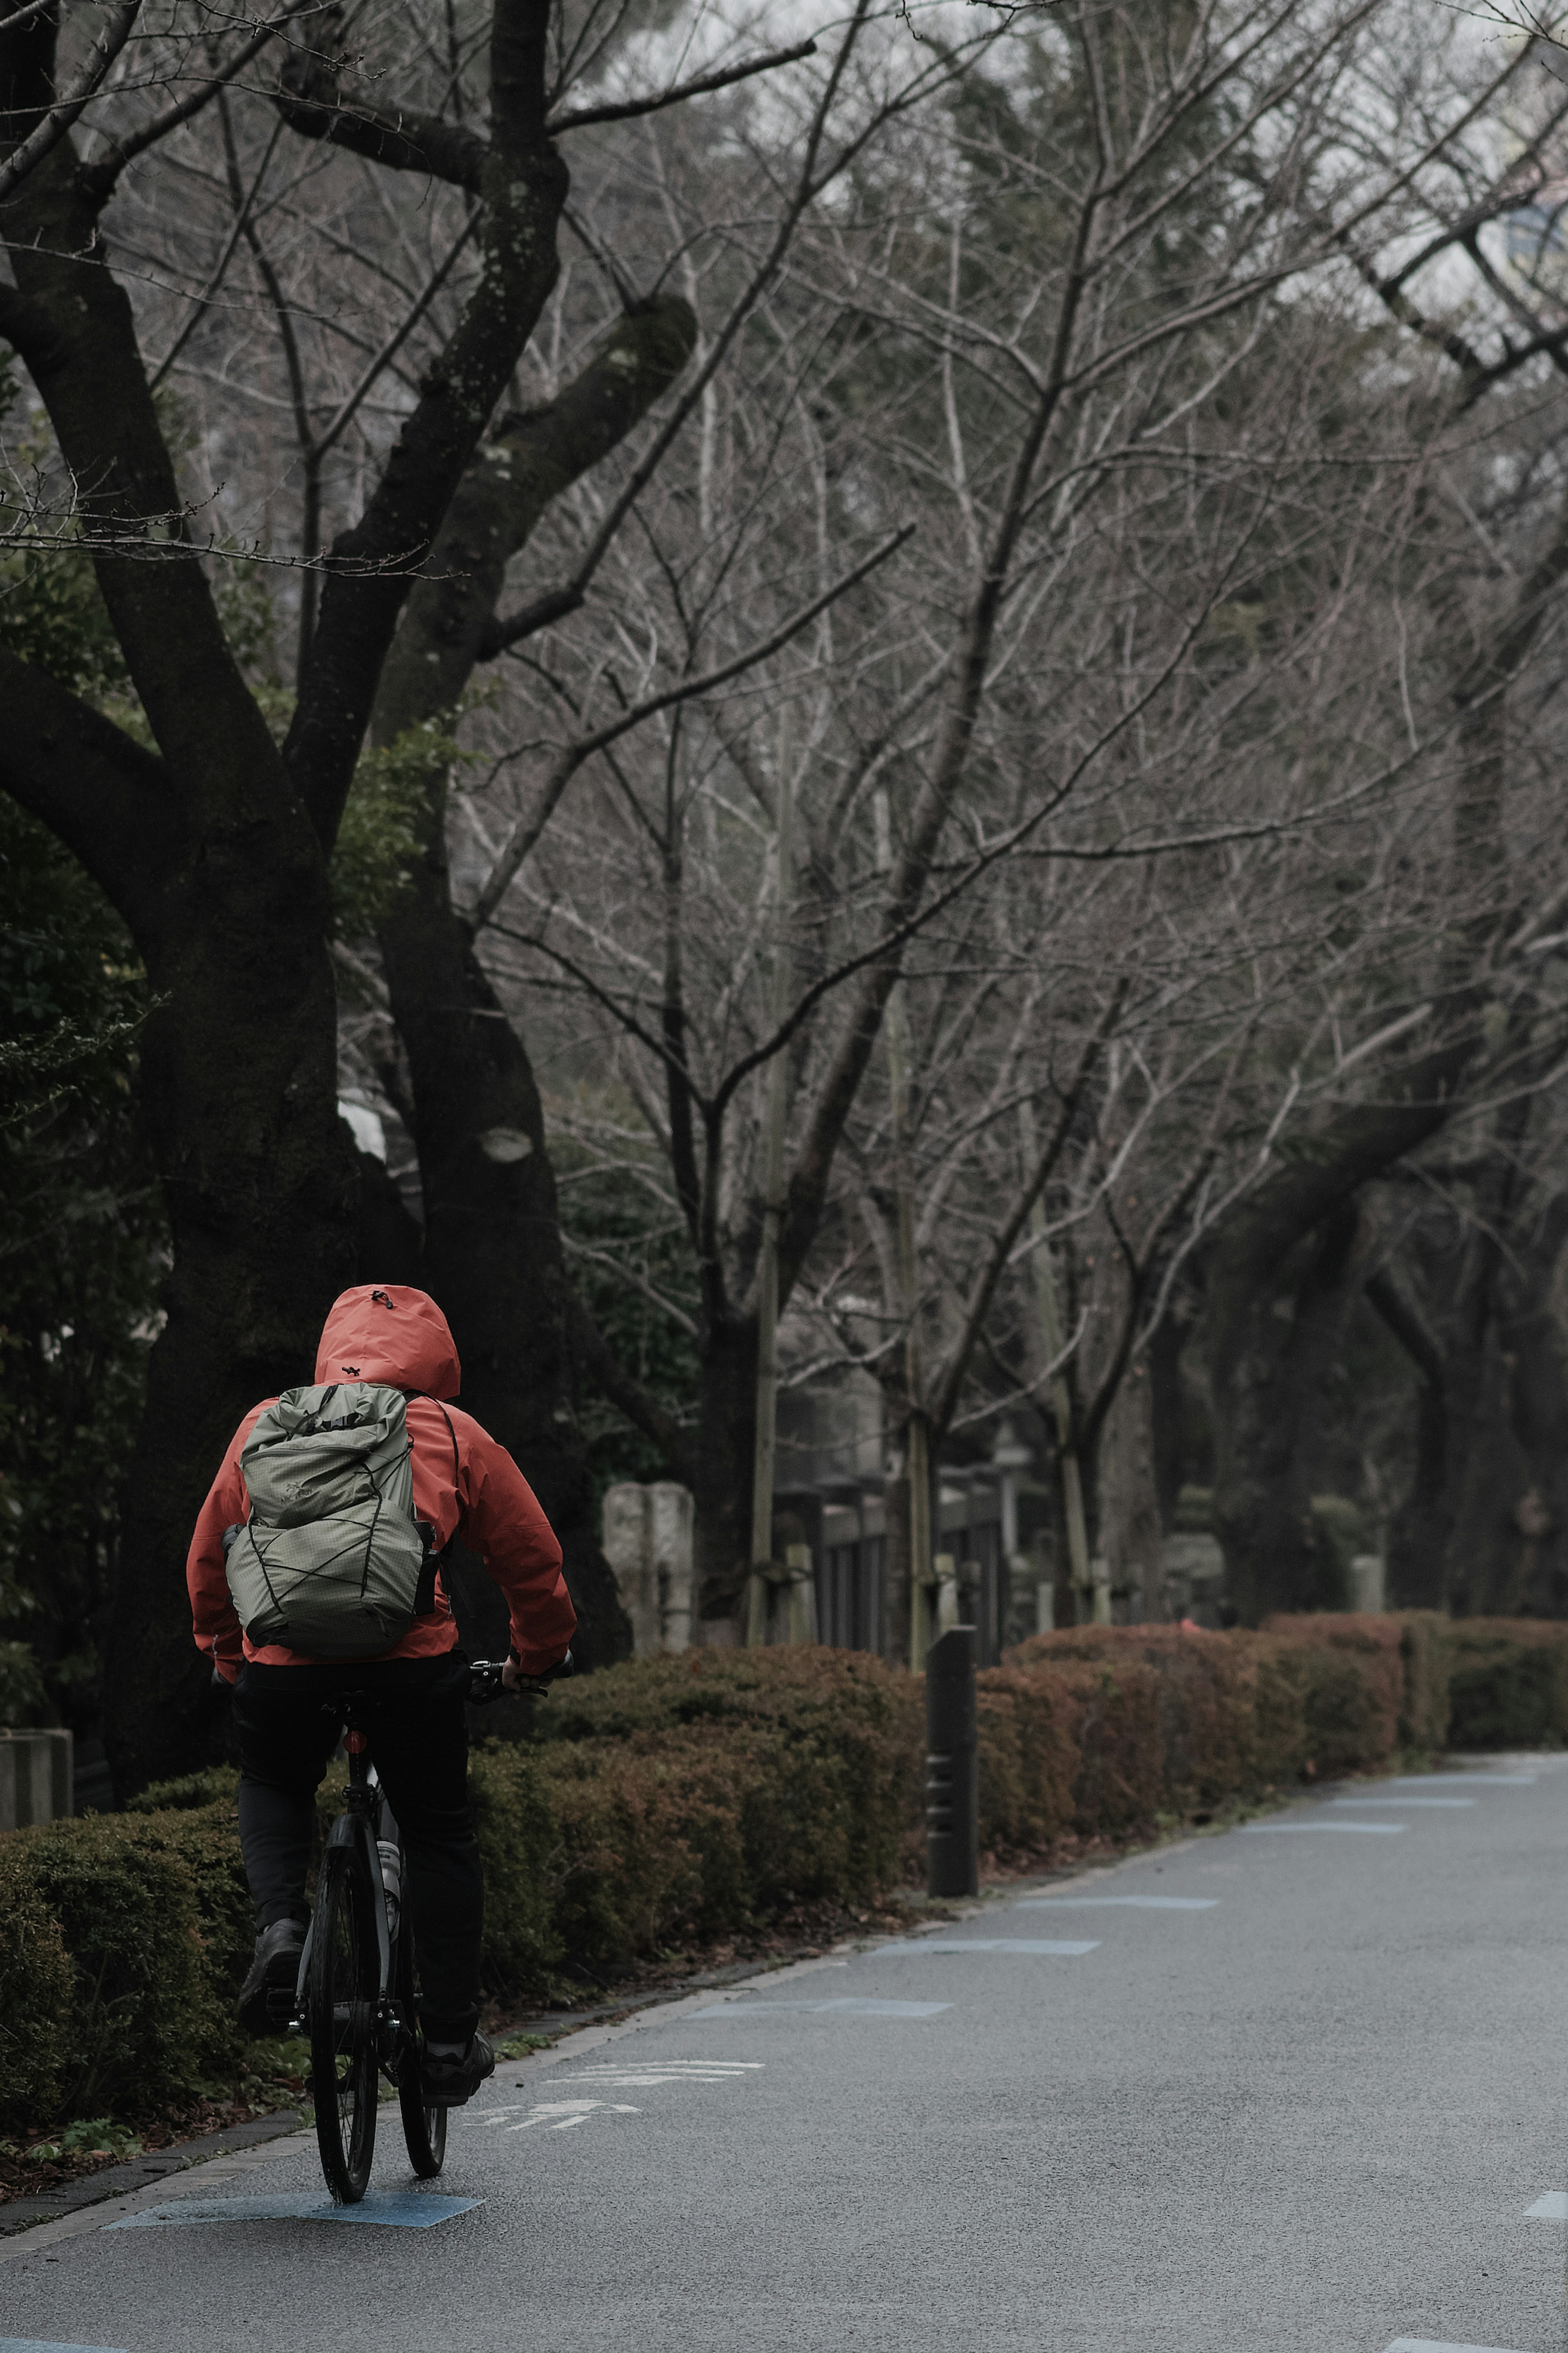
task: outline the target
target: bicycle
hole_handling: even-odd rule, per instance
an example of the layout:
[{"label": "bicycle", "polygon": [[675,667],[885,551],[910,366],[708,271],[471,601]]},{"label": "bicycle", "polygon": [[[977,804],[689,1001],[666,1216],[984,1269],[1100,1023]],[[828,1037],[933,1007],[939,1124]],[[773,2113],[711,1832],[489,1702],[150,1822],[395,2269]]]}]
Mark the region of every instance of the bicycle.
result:
[{"label": "bicycle", "polygon": [[[301,1957],[290,2030],[309,2039],[316,2134],[323,2172],[335,2204],[357,2204],[368,2187],[374,2150],[381,2075],[395,2089],[410,2161],[417,2177],[439,2175],[445,2158],[447,2109],[426,2105],[421,2089],[423,2053],[417,1959],[403,1895],[405,1860],[400,1834],[368,1754],[368,1736],[354,1719],[354,1694],[341,1701],[349,1765],[348,1803],[326,1838],[313,1915]],[[482,1705],[500,1696],[505,1662],[479,1661],[470,1670],[469,1699]],[[570,1652],[560,1667],[545,1677],[518,1679],[516,1691],[543,1696],[555,1676],[571,1671]]]}]

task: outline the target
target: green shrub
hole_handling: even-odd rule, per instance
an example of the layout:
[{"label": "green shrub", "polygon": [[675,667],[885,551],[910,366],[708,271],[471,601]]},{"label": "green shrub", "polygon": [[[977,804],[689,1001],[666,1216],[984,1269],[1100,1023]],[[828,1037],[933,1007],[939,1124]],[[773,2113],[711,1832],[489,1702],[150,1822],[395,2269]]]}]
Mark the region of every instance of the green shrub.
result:
[{"label": "green shrub", "polygon": [[238,1770],[233,1767],[215,1766],[184,1777],[149,1785],[128,1801],[126,1810],[136,1813],[192,1810],[221,1804],[232,1809],[237,1801]]},{"label": "green shrub", "polygon": [[106,2105],[125,2114],[149,2108],[195,2087],[217,2037],[202,1940],[195,1867],[158,1828],[159,1817],[131,1821],[91,1816],[16,1831],[6,1841],[7,1862],[36,1905],[58,1923],[73,1971],[69,2031],[58,2053],[58,2094],[65,2115]]},{"label": "green shrub", "polygon": [[[492,1993],[535,1996],[564,1968],[601,1973],[684,1939],[731,1934],[819,1899],[857,1909],[923,1862],[923,1684],[860,1654],[782,1648],[751,1652],[703,1651],[614,1668],[558,1693],[539,1715],[549,1736],[531,1744],[488,1743],[474,1754],[470,1781],[487,1884],[483,1977]],[[1401,1747],[1544,1746],[1568,1740],[1568,1627],[1525,1621],[1449,1621],[1417,1611],[1389,1617],[1314,1614],[1220,1635],[1188,1628],[1086,1628],[1035,1638],[977,1680],[982,1846],[998,1856],[1037,1855],[1070,1836],[1120,1838],[1316,1774],[1378,1769]],[[233,1771],[217,1768],[146,1791],[132,1811],[15,1831],[0,1841],[0,2130],[153,2109],[241,2063],[232,2003],[252,1947],[252,1915],[238,1849]],[[322,1829],[344,1803],[345,1773],[334,1767],[317,1794]]]},{"label": "green shrub", "polygon": [[542,1984],[563,1957],[550,1881],[559,1835],[537,1752],[515,1743],[494,1741],[480,1746],[471,1757],[469,1785],[485,1876],[484,1979],[497,1992]]},{"label": "green shrub", "polygon": [[1399,1612],[1404,1688],[1398,1730],[1399,1746],[1415,1751],[1439,1751],[1448,1741],[1451,1702],[1449,1622],[1436,1611]]},{"label": "green shrub", "polygon": [[18,1833],[0,1839],[0,2132],[19,2132],[58,2111],[64,2075],[77,2039],[74,2006],[76,1978],[58,1918],[31,1867]]},{"label": "green shrub", "polygon": [[1159,1626],[1143,1628],[1079,1628],[1032,1638],[1014,1654],[1020,1665],[1040,1669],[1076,1661],[1110,1668],[1132,1662],[1152,1669],[1153,1733],[1159,1757],[1137,1770],[1150,1775],[1151,1810],[1190,1810],[1208,1806],[1255,1778],[1257,1741],[1256,1672],[1244,1640],[1190,1628]]},{"label": "green shrub", "polygon": [[1299,1678],[1302,1697],[1307,1771],[1318,1775],[1378,1768],[1390,1761],[1397,1746],[1405,1688],[1400,1625],[1391,1617],[1345,1613],[1270,1617],[1263,1630],[1286,1644],[1287,1671]]},{"label": "green shrub", "polygon": [[1457,1749],[1553,1747],[1568,1740],[1568,1627],[1514,1620],[1454,1620],[1447,1628],[1449,1715],[1448,1743]]}]

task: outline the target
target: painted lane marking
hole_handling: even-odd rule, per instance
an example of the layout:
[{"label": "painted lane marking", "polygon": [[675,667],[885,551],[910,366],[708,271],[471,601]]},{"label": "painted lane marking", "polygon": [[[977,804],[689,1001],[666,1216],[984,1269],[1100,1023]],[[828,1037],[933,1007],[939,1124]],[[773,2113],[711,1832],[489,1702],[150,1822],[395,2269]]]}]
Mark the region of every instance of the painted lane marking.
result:
[{"label": "painted lane marking", "polygon": [[972,1952],[1024,1954],[1032,1956],[1080,1957],[1097,1948],[1098,1940],[1081,1941],[995,1938],[951,1938],[920,1937],[905,1943],[895,1943],[874,1948],[869,1957],[918,1953],[963,1954]]},{"label": "painted lane marking", "polygon": [[1406,2337],[1403,2337],[1395,2340],[1385,2349],[1385,2353],[1509,2353],[1507,2348],[1483,2348],[1471,2345],[1457,2345]]},{"label": "painted lane marking", "polygon": [[542,2125],[557,2131],[574,2128],[586,2121],[589,2114],[599,2109],[607,2114],[641,2114],[641,2109],[623,2104],[606,2103],[589,2097],[536,2103],[520,2122],[510,2121],[520,2114],[516,2105],[505,2105],[463,2120],[463,2129],[480,2129],[494,2126],[509,2132],[519,2132]]},{"label": "painted lane marking", "polygon": [[97,2348],[60,2344],[54,2340],[26,2340],[7,2337],[0,2339],[0,2353],[122,2353],[122,2348]]},{"label": "painted lane marking", "polygon": [[763,2069],[765,2062],[681,2061],[641,2063],[629,2069],[605,2065],[581,2067],[558,2080],[573,2084],[591,2083],[601,2088],[649,2088],[667,2084],[695,2083],[727,2083],[745,2080],[748,2073]]},{"label": "painted lane marking", "polygon": [[1374,1798],[1337,1798],[1330,1802],[1336,1807],[1378,1809],[1393,1806],[1431,1809],[1460,1809],[1473,1807],[1478,1801],[1472,1797],[1431,1797],[1413,1795],[1395,1795]]},{"label": "painted lane marking", "polygon": [[1497,1786],[1533,1786],[1538,1778],[1535,1774],[1514,1774],[1486,1771],[1455,1771],[1405,1777],[1392,1777],[1395,1788],[1426,1788],[1464,1785]]},{"label": "painted lane marking", "polygon": [[1052,1911],[1059,1909],[1118,1907],[1190,1911],[1215,1908],[1220,1899],[1202,1899],[1150,1895],[1107,1895],[1103,1896],[1066,1896],[1020,1900],[1013,1909]]},{"label": "painted lane marking", "polygon": [[1554,2191],[1546,2193],[1526,2210],[1526,2218],[1559,2221],[1568,2220],[1568,2193]]},{"label": "painted lane marking", "polygon": [[1257,1822],[1239,1825],[1243,1833],[1269,1834],[1334,1832],[1354,1834],[1399,1834],[1406,1826],[1402,1823],[1344,1822],[1333,1820]]},{"label": "painted lane marking", "polygon": [[357,2205],[336,2206],[313,2190],[267,2197],[220,2199],[184,2198],[174,2203],[153,2207],[106,2226],[112,2231],[203,2223],[300,2220],[314,2222],[360,2223],[428,2229],[479,2206],[482,2200],[417,2192],[386,2192],[369,2195]]},{"label": "painted lane marking", "polygon": [[953,2006],[948,2001],[916,2001],[847,1997],[815,2000],[791,2000],[724,2004],[689,2013],[693,2020],[712,2020],[736,2017],[752,2019],[781,2011],[847,2014],[916,2019],[930,2018]]}]

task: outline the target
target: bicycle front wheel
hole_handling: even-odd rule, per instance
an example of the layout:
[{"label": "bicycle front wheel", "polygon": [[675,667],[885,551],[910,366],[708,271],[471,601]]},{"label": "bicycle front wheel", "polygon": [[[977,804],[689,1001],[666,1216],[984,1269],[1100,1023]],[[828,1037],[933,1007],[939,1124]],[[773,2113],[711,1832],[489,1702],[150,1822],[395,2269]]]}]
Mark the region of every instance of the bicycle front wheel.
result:
[{"label": "bicycle front wheel", "polygon": [[360,1857],[352,1849],[335,1848],[324,1857],[318,1891],[307,1987],[316,2131],[323,2170],[335,2203],[353,2204],[362,2200],[372,2172],[378,2098],[377,2028],[379,1959],[371,1888]]},{"label": "bicycle front wheel", "polygon": [[[445,2157],[447,2109],[426,2105],[420,2085],[424,2044],[418,2012],[417,1970],[414,1937],[405,1901],[399,1932],[395,1975],[404,2032],[400,2053],[397,2089],[405,2140],[413,2170],[420,2178],[433,2178],[441,2171]],[[402,1884],[407,1889],[406,1867]]]}]

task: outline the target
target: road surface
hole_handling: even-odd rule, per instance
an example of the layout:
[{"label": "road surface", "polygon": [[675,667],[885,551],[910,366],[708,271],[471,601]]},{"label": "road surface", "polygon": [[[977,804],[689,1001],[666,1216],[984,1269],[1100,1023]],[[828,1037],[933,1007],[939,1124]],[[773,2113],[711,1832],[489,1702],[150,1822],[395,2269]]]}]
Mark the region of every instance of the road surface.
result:
[{"label": "road surface", "polygon": [[574,2036],[547,2057],[509,2065],[454,2125],[444,2178],[415,2191],[393,2109],[384,2109],[374,2190],[385,2224],[326,2222],[310,2144],[268,2145],[0,2245],[0,2341],[141,2353],[1409,2353],[1415,2347],[1562,2353],[1567,2211],[1568,1758],[1484,1759],[1471,1774],[1344,1787],[1228,1833],[1200,1836],[1071,1881],[1005,1892],[950,1926]]}]

